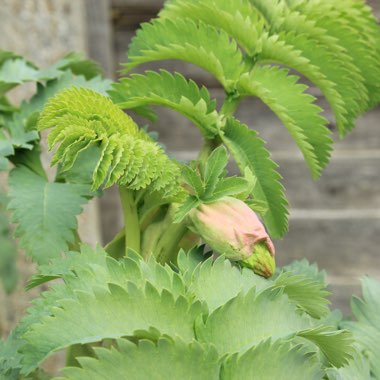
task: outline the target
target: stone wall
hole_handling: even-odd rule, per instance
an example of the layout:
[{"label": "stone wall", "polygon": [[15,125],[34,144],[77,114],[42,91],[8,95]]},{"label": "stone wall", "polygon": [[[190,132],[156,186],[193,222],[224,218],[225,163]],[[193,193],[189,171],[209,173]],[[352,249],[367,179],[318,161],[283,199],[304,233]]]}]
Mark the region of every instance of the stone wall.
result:
[{"label": "stone wall", "polygon": [[[70,51],[87,51],[88,41],[86,11],[86,1],[58,0],[2,0],[0,8],[0,49],[14,51],[24,56],[42,67],[46,66],[54,62]],[[8,297],[0,292],[0,333],[5,335],[21,316],[32,298],[41,290],[39,289],[25,293],[24,288],[27,279],[34,272],[34,266],[20,254],[18,265],[21,280],[15,293]],[[83,240],[93,244],[100,239],[100,234],[96,203],[91,203],[79,218],[80,228],[80,234]],[[27,86],[12,93],[13,100],[19,101],[29,94],[34,89]],[[45,153],[44,162],[45,166],[49,167],[49,156]]]}]

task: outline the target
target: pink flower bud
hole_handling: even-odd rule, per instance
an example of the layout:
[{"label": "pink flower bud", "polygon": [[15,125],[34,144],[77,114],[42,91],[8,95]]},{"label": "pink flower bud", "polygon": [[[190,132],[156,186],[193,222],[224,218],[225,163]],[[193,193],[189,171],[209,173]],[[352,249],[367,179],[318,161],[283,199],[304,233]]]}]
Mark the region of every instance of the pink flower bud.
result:
[{"label": "pink flower bud", "polygon": [[207,204],[203,204],[191,211],[189,215],[196,231],[211,248],[230,259],[242,261],[243,265],[249,266],[258,274],[268,277],[273,274],[274,268],[274,257],[275,251],[274,246],[263,225],[253,210],[246,204],[242,201],[231,197],[226,197],[213,203]]}]

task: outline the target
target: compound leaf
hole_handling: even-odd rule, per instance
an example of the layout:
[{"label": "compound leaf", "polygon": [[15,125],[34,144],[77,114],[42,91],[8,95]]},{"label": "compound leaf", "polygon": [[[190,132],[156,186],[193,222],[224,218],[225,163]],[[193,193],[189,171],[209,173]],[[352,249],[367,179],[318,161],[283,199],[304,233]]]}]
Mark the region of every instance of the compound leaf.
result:
[{"label": "compound leaf", "polygon": [[247,166],[249,168],[257,180],[253,192],[253,197],[265,205],[266,211],[262,216],[270,234],[274,237],[282,237],[287,230],[288,224],[288,219],[287,202],[284,193],[284,188],[280,182],[281,176],[276,170],[277,165],[271,160],[268,152],[264,146],[264,141],[258,137],[257,132],[248,129],[246,125],[241,124],[235,119],[229,118],[223,131],[222,139],[237,163],[241,172],[244,173]]},{"label": "compound leaf", "polygon": [[176,73],[173,75],[163,69],[158,73],[149,71],[144,75],[134,74],[127,78],[120,79],[120,82],[113,85],[113,89],[109,92],[114,102],[122,108],[131,108],[142,107],[148,105],[159,105],[171,108],[182,114],[194,123],[201,131],[206,138],[214,137],[218,131],[217,127],[218,115],[215,109],[215,101],[211,101],[209,93],[205,87],[199,88],[195,82],[186,80],[181,74]]},{"label": "compound leaf", "polygon": [[128,52],[128,63],[124,65],[125,73],[129,72],[134,67],[143,63],[159,60],[177,59],[193,63],[211,73],[224,86],[226,90],[231,90],[238,79],[243,69],[241,52],[238,50],[236,42],[230,39],[229,35],[223,31],[215,29],[211,26],[201,23],[197,24],[190,19],[181,19],[179,18],[174,21],[170,19],[156,19],[149,23],[144,23],[130,44]]},{"label": "compound leaf", "polygon": [[329,160],[332,147],[332,141],[330,137],[331,132],[326,128],[327,120],[320,115],[321,109],[313,104],[314,98],[310,95],[304,93],[306,86],[300,84],[296,84],[298,77],[289,75],[287,70],[276,67],[264,66],[262,67],[256,66],[250,74],[244,74],[239,82],[239,90],[242,95],[253,95],[257,96],[273,110],[286,127],[303,154],[314,178],[319,177],[322,169],[326,166]]}]

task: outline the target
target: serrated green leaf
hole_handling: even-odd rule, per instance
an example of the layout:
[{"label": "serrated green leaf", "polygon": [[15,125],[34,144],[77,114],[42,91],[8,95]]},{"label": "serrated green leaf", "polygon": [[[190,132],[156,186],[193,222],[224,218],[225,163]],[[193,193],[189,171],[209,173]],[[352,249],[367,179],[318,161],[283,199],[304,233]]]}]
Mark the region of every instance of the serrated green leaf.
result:
[{"label": "serrated green leaf", "polygon": [[252,55],[257,45],[258,38],[264,26],[264,20],[257,10],[251,6],[249,0],[236,0],[233,2],[226,0],[194,0],[190,2],[183,0],[171,0],[165,2],[164,7],[158,15],[162,18],[190,18],[196,22],[201,21],[214,27],[225,31],[239,43],[249,55]]},{"label": "serrated green leaf", "polygon": [[243,352],[264,340],[269,338],[276,339],[296,334],[298,332],[311,327],[311,320],[304,315],[298,314],[294,306],[288,302],[288,298],[279,292],[273,292],[269,289],[255,295],[254,289],[244,295],[241,294],[227,302],[210,314],[204,323],[200,321],[196,326],[196,334],[199,341],[214,344],[220,354],[239,352]]},{"label": "serrated green leaf", "polygon": [[202,196],[204,192],[204,185],[199,175],[195,170],[188,166],[184,166],[182,169],[182,174],[184,182],[190,187],[196,197],[202,197]]},{"label": "serrated green leaf", "polygon": [[288,295],[290,301],[296,304],[299,308],[315,318],[321,318],[327,315],[329,312],[328,306],[331,302],[326,298],[331,294],[326,289],[324,284],[321,284],[320,281],[309,278],[305,275],[300,274],[296,275],[290,272],[283,272],[274,282],[273,288],[284,288],[284,292]]},{"label": "serrated green leaf", "polygon": [[223,364],[221,375],[221,380],[238,380],[242,379],[263,380],[283,379],[302,380],[321,380],[324,374],[315,355],[308,355],[303,353],[299,346],[293,346],[286,341],[278,340],[273,342],[267,340],[250,349],[241,355],[236,354],[227,358]]},{"label": "serrated green leaf", "polygon": [[288,75],[288,70],[267,66],[256,66],[249,74],[245,74],[241,77],[238,87],[242,95],[253,95],[257,96],[272,109],[283,123],[297,144],[303,154],[311,172],[313,178],[319,178],[321,171],[329,161],[332,148],[332,141],[330,137],[331,132],[326,128],[327,120],[319,114],[323,111],[313,103],[314,99],[312,96],[304,93],[306,86],[297,83],[298,77]]},{"label": "serrated green leaf", "polygon": [[70,70],[73,74],[78,76],[82,76],[88,81],[93,78],[98,77],[102,75],[102,70],[98,62],[86,59],[83,53],[77,52],[70,52],[61,59],[50,67],[63,71]]},{"label": "serrated green leaf", "polygon": [[245,178],[232,176],[234,177],[229,177],[220,179],[218,183],[215,186],[214,190],[209,197],[205,197],[205,201],[209,202],[213,202],[223,197],[235,195],[245,192],[249,187],[249,183]]},{"label": "serrated green leaf", "polygon": [[82,210],[81,206],[87,202],[90,192],[88,186],[59,183],[52,183],[23,167],[12,170],[9,178],[10,190],[9,195],[10,199],[9,208],[13,212],[12,219],[17,225],[16,235],[21,237],[21,246],[25,248],[28,254],[38,263],[46,263],[51,259],[58,256],[68,249],[68,244],[74,242],[74,236],[73,232],[77,227],[76,217]]},{"label": "serrated green leaf", "polygon": [[127,377],[136,380],[159,380],[167,378],[177,379],[218,380],[220,367],[218,355],[214,349],[197,343],[186,344],[179,340],[165,339],[158,339],[157,344],[143,339],[136,345],[127,340],[118,339],[116,348],[107,349],[101,348],[94,349],[98,358],[78,358],[82,368],[68,368],[63,370],[64,377],[61,379],[80,380],[122,379]]},{"label": "serrated green leaf", "polygon": [[211,153],[206,162],[205,167],[204,173],[205,189],[205,195],[208,196],[212,195],[219,180],[222,175],[224,170],[228,163],[228,154],[224,146],[220,146]]},{"label": "serrated green leaf", "polygon": [[21,344],[17,331],[12,331],[8,337],[5,341],[0,340],[0,378],[6,380],[20,380],[20,367],[21,355],[18,351]]},{"label": "serrated green leaf", "polygon": [[[312,64],[319,67],[323,75],[330,81],[336,84],[336,89],[344,103],[335,108],[334,112],[339,111],[337,121],[341,137],[355,126],[355,120],[360,113],[361,105],[368,97],[367,91],[364,85],[364,79],[351,57],[349,51],[342,47],[338,39],[331,35],[329,30],[317,26],[313,17],[308,15],[308,12],[300,13],[299,9],[291,10],[286,6],[285,1],[281,1],[277,4],[271,3],[266,3],[261,0],[250,0],[265,16],[269,23],[272,31],[278,34],[286,34],[284,41],[300,50],[305,58],[309,59]],[[351,3],[349,7],[344,2],[343,9],[354,8]],[[327,17],[330,12],[323,12],[323,18]],[[361,24],[368,25],[368,21]],[[318,5],[318,9],[323,8]],[[309,2],[303,2],[305,5]]]},{"label": "serrated green leaf", "polygon": [[236,161],[242,174],[247,166],[257,179],[257,183],[253,191],[253,198],[263,202],[268,210],[262,217],[272,237],[280,237],[284,235],[288,226],[288,219],[287,202],[284,193],[284,189],[280,181],[281,177],[276,169],[277,165],[271,160],[268,151],[265,149],[263,140],[258,137],[257,132],[248,129],[246,125],[240,124],[236,119],[228,119],[225,127],[223,131],[222,139]]},{"label": "serrated green leaf", "polygon": [[201,202],[199,199],[193,196],[189,196],[185,201],[179,208],[176,213],[174,221],[174,223],[178,223],[182,221],[191,210],[199,205]]},{"label": "serrated green leaf", "polygon": [[371,380],[373,379],[370,374],[370,366],[368,360],[365,356],[356,353],[354,357],[346,366],[339,368],[327,368],[326,371],[329,380],[359,380],[357,379],[366,380]]},{"label": "serrated green leaf", "polygon": [[129,47],[128,54],[128,63],[124,65],[124,72],[128,72],[133,68],[140,64],[158,60],[177,59],[193,63],[211,73],[227,90],[231,90],[238,79],[243,69],[241,52],[238,50],[236,42],[230,39],[229,34],[202,23],[195,24],[191,19],[181,19],[179,18],[174,21],[170,19],[156,19],[149,23],[142,24],[141,28],[133,39]]},{"label": "serrated green leaf", "polygon": [[[130,284],[126,287],[110,284],[108,289],[94,288],[93,293],[85,292],[76,292],[76,299],[61,300],[59,308],[55,307],[51,308],[51,315],[44,317],[39,323],[33,324],[23,336],[27,343],[21,349],[23,356],[23,373],[29,373],[45,358],[55,351],[78,343],[82,344],[99,341],[106,338],[119,338],[125,336],[132,335],[137,331],[145,330],[144,336],[157,338],[158,330],[161,334],[176,335],[189,342],[194,338],[193,326],[194,321],[200,310],[200,304],[189,305],[187,301],[181,296],[176,301],[169,292],[164,291],[160,294],[153,286],[147,285],[143,291]],[[87,317],[78,319],[78,315]],[[90,318],[91,324],[87,323]]]},{"label": "serrated green leaf", "polygon": [[346,321],[342,323],[342,326],[353,332],[355,339],[359,343],[362,353],[365,352],[366,356],[369,358],[371,370],[375,377],[380,377],[380,364],[379,360],[380,354],[380,348],[379,344],[380,338],[380,318],[379,314],[380,306],[380,283],[374,279],[369,277],[364,277],[362,280],[363,299],[353,296],[351,303],[352,312],[358,321]]},{"label": "serrated green leaf", "polygon": [[[379,88],[378,80],[380,73],[380,58],[379,49],[373,48],[378,44],[380,40],[379,36],[380,30],[378,23],[372,13],[364,3],[351,1],[345,2],[340,1],[332,2],[321,0],[312,0],[314,1],[300,3],[296,8],[296,10],[306,15],[315,22],[316,27],[322,28],[328,31],[329,36],[334,37],[341,48],[344,48],[351,59],[350,63],[352,62],[357,68],[362,77],[364,84],[368,91],[369,100],[367,96],[359,100],[362,111],[365,111],[379,101]],[[344,61],[344,65],[348,64]]]},{"label": "serrated green leaf", "polygon": [[273,35],[263,34],[261,37],[261,49],[258,55],[258,62],[268,62],[280,63],[296,70],[306,77],[320,89],[330,105],[334,114],[339,131],[343,131],[351,128],[353,122],[352,118],[348,121],[349,113],[342,92],[337,88],[335,80],[334,72],[329,70],[331,63],[326,62],[329,60],[335,62],[336,58],[329,50],[320,45],[318,49],[315,49],[315,41],[307,34],[295,34],[293,30],[288,32],[281,32]]},{"label": "serrated green leaf", "polygon": [[21,105],[19,111],[14,113],[10,118],[6,119],[4,126],[10,136],[0,136],[0,158],[14,155],[17,148],[32,149],[34,141],[40,139],[38,134],[35,130],[36,124],[34,121],[32,126],[28,125],[31,120],[31,116],[35,115],[34,120],[37,121],[38,113],[42,110],[49,98],[53,97],[57,93],[62,90],[74,86],[78,86],[90,88],[98,91],[104,94],[110,86],[111,81],[102,79],[100,77],[96,77],[88,81],[82,76],[74,76],[69,72],[62,72],[62,75],[57,79],[49,81],[44,85],[37,83],[37,93],[28,101],[24,101]]},{"label": "serrated green leaf", "polygon": [[318,281],[322,286],[327,286],[327,276],[326,271],[322,270],[320,271],[316,263],[310,264],[306,258],[301,259],[303,260],[297,260],[293,261],[289,264],[281,268],[282,271],[287,272],[291,272],[292,274],[296,274],[303,275],[307,277],[312,280]]},{"label": "serrated green leaf", "polygon": [[352,359],[355,352],[353,345],[354,342],[352,334],[346,330],[334,330],[328,326],[318,326],[301,332],[297,332],[298,336],[305,338],[316,344],[321,350],[331,364],[336,367],[341,367],[345,365]]},{"label": "serrated green leaf", "polygon": [[163,69],[159,73],[150,71],[146,72],[145,75],[134,74],[127,78],[121,79],[119,83],[114,84],[112,89],[109,93],[113,101],[122,108],[128,108],[144,107],[148,105],[158,105],[168,107],[177,111],[182,114],[195,124],[206,138],[211,138],[217,135],[218,131],[217,127],[218,117],[215,107],[215,101],[211,101],[209,92],[205,87],[199,88],[197,84],[191,80],[187,80],[180,74],[176,73],[173,75]]},{"label": "serrated green leaf", "polygon": [[185,281],[190,293],[194,294],[195,298],[204,301],[207,305],[210,313],[227,302],[235,297],[241,292],[245,293],[254,288],[258,291],[270,286],[272,282],[261,277],[253,273],[252,271],[245,268],[241,270],[233,266],[230,261],[221,256],[215,262],[211,257],[201,264],[184,274]]},{"label": "serrated green leaf", "polygon": [[28,62],[23,59],[19,58],[6,60],[0,67],[0,93],[5,92],[16,86],[25,82],[38,80],[39,76],[38,77],[39,71],[35,67]]}]

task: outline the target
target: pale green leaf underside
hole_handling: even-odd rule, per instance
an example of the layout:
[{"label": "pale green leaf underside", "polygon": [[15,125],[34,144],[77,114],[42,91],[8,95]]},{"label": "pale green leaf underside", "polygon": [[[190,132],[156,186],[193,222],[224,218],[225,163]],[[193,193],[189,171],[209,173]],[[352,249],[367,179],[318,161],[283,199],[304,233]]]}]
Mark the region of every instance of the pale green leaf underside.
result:
[{"label": "pale green leaf underside", "polygon": [[314,99],[311,95],[304,93],[306,86],[297,83],[298,77],[288,75],[288,71],[277,67],[264,66],[262,67],[256,66],[250,74],[244,74],[239,81],[239,91],[244,95],[253,95],[257,96],[275,112],[295,141],[303,154],[314,178],[319,177],[321,171],[327,164],[329,160],[332,147],[332,141],[330,137],[331,132],[326,128],[327,120],[320,115],[321,109],[313,103]]},{"label": "pale green leaf underside", "polygon": [[91,358],[79,358],[82,368],[67,368],[63,370],[65,377],[61,379],[80,380],[129,379],[138,380],[160,380],[165,379],[202,380],[218,380],[220,368],[219,358],[215,350],[197,343],[186,344],[179,340],[163,339],[158,340],[157,344],[146,340],[140,341],[137,346],[129,341],[119,339],[117,348],[105,349],[95,349],[97,359]]},{"label": "pale green leaf underside", "polygon": [[149,105],[158,105],[168,107],[177,111],[182,114],[194,123],[200,130],[204,136],[209,138],[215,136],[218,132],[217,125],[218,119],[218,115],[215,109],[215,102],[211,100],[208,91],[205,87],[199,88],[195,82],[186,80],[182,75],[177,73],[173,75],[161,69],[160,73],[149,71],[145,75],[133,74],[128,78],[124,78],[118,83],[113,85],[113,90],[109,92],[114,102],[122,108],[134,108]]},{"label": "pale green leaf underside", "polygon": [[179,193],[178,180],[180,174],[178,165],[167,157],[160,146],[153,141],[143,130],[139,130],[136,124],[118,107],[108,98],[92,90],[74,87],[60,93],[49,101],[43,111],[38,124],[40,130],[53,128],[48,137],[48,142],[50,149],[59,144],[52,161],[54,164],[61,161],[63,170],[69,170],[74,164],[80,153],[94,145],[99,145],[101,151],[99,160],[93,172],[93,188],[97,189],[103,184],[108,187],[115,183],[127,186],[131,189],[136,190],[149,187],[151,191],[161,191],[164,196],[174,196]]},{"label": "pale green leaf underside", "polygon": [[21,237],[21,245],[32,258],[39,264],[46,263],[68,249],[68,243],[74,243],[74,236],[73,232],[77,227],[76,216],[82,212],[81,206],[86,203],[90,192],[88,186],[59,183],[51,183],[26,168],[22,167],[13,170],[10,175],[10,202],[8,207],[13,211],[12,221],[17,224],[16,235]]},{"label": "pale green leaf underside", "polygon": [[315,355],[307,354],[303,354],[297,346],[291,346],[288,342],[279,340],[272,342],[268,340],[252,348],[241,355],[236,354],[226,359],[222,366],[221,377],[222,380],[239,380],[243,379],[260,380],[288,379],[297,380],[321,380],[324,374]]},{"label": "pale green leaf underside", "polygon": [[167,19],[156,19],[149,23],[142,24],[141,28],[130,44],[128,52],[128,62],[125,66],[125,72],[129,72],[132,68],[143,63],[160,60],[177,59],[193,63],[204,69],[214,75],[217,80],[227,89],[231,89],[239,77],[243,69],[241,52],[238,50],[236,42],[231,41],[227,33],[219,31],[211,26],[202,23],[196,24],[190,19],[176,19],[175,21]]},{"label": "pale green leaf underside", "polygon": [[236,119],[228,119],[225,127],[223,131],[222,139],[237,163],[241,172],[244,173],[247,166],[257,179],[256,185],[253,191],[253,197],[258,200],[264,202],[268,211],[262,216],[271,236],[276,237],[281,237],[286,233],[288,225],[288,219],[287,202],[284,193],[284,188],[280,182],[281,176],[276,170],[277,166],[270,158],[268,151],[264,148],[264,141],[258,137],[257,132],[248,129],[246,125],[240,124]]}]

